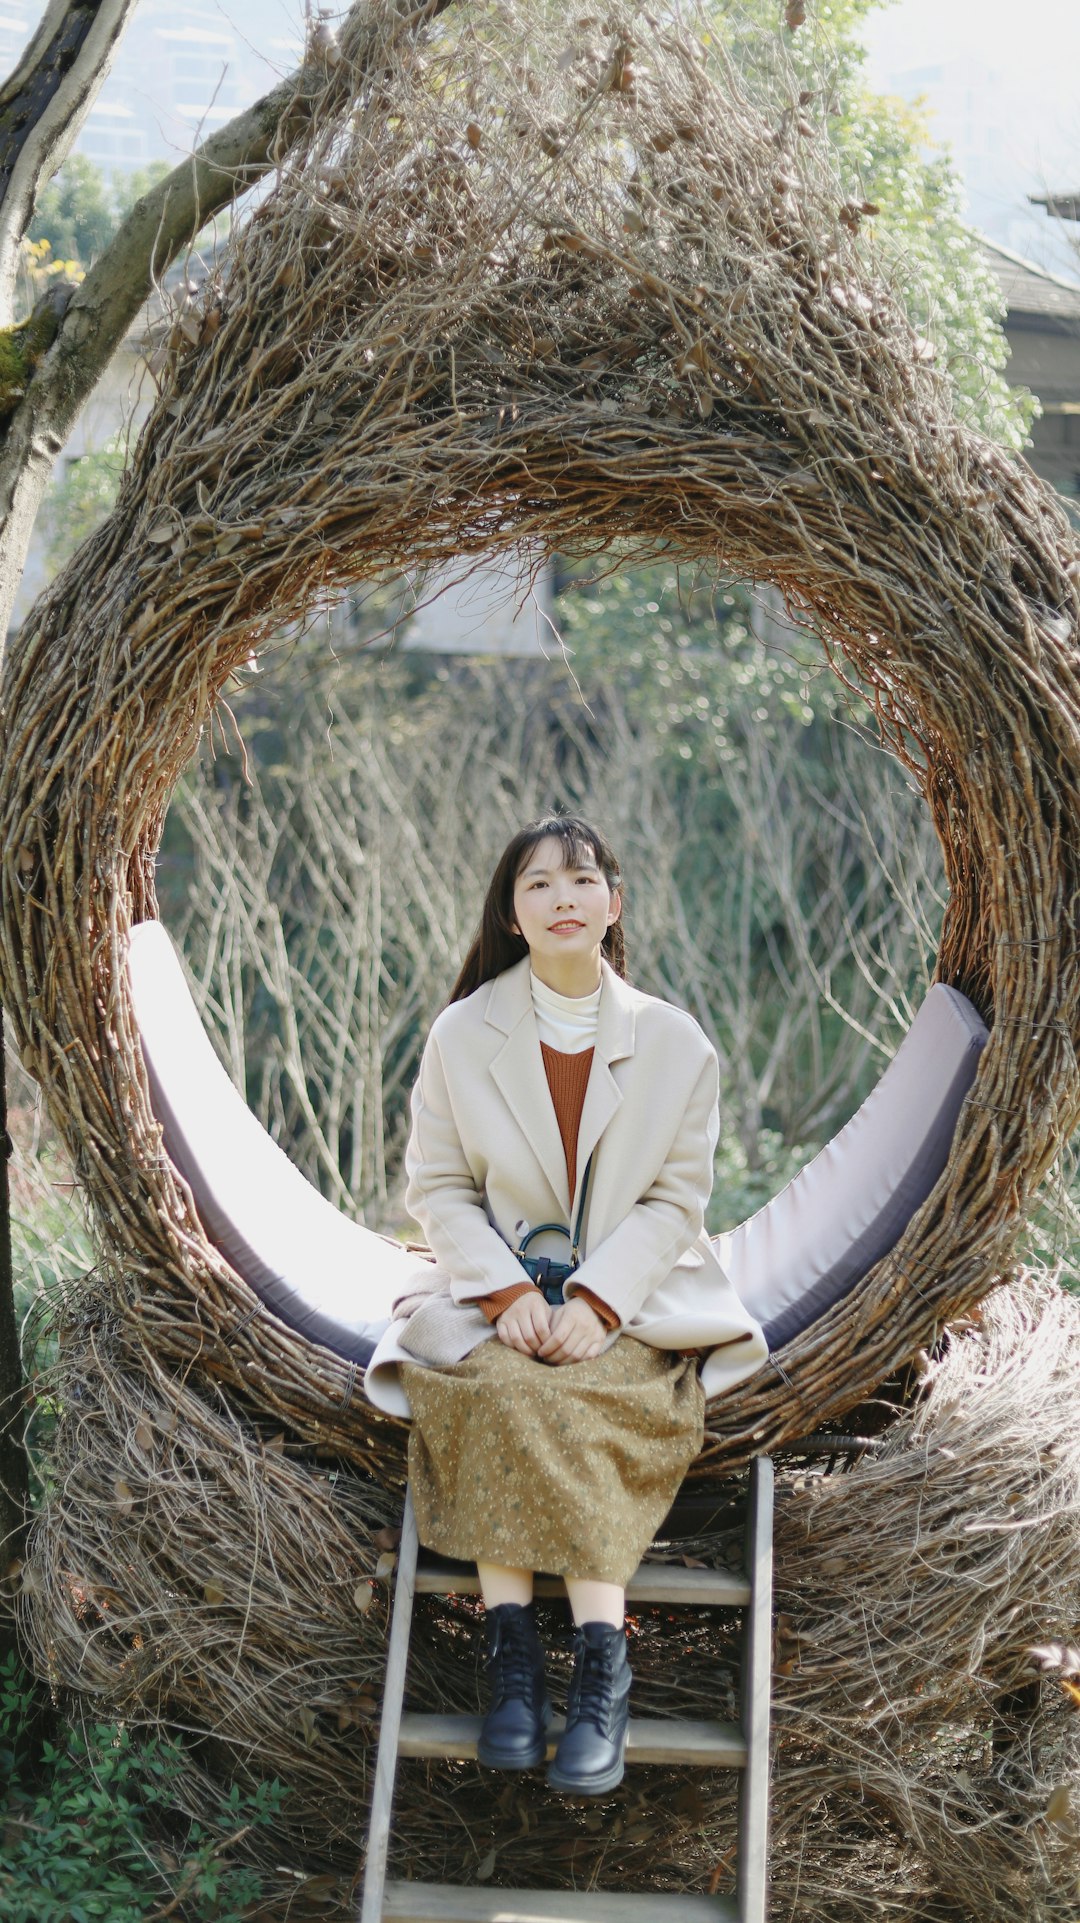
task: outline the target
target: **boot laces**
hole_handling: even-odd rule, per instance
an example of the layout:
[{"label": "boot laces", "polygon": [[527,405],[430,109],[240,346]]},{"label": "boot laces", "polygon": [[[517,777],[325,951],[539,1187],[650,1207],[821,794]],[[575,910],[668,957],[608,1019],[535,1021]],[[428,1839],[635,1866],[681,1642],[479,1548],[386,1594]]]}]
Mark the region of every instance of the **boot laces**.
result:
[{"label": "boot laces", "polygon": [[614,1692],[614,1677],[615,1647],[608,1643],[596,1649],[582,1642],[577,1650],[575,1668],[571,1686],[571,1698],[578,1720],[592,1721],[601,1732],[605,1729],[611,1714]]},{"label": "boot laces", "polygon": [[491,1647],[486,1659],[493,1691],[499,1701],[509,1698],[530,1698],[533,1689],[535,1666],[528,1624],[524,1620],[509,1629],[505,1621],[494,1623]]}]

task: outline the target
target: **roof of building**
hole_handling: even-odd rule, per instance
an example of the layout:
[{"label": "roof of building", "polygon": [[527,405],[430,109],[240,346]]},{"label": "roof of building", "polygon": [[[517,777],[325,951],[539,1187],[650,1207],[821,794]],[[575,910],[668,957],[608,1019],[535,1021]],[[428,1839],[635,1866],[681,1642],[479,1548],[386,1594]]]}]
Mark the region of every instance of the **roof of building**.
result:
[{"label": "roof of building", "polygon": [[1051,321],[1080,323],[1080,283],[1054,275],[981,235],[980,242],[985,260],[997,278],[1010,315],[1036,317]]},{"label": "roof of building", "polygon": [[1080,221],[1080,191],[1074,192],[1057,192],[1045,195],[1028,195],[1031,204],[1043,206],[1050,217],[1071,221]]}]

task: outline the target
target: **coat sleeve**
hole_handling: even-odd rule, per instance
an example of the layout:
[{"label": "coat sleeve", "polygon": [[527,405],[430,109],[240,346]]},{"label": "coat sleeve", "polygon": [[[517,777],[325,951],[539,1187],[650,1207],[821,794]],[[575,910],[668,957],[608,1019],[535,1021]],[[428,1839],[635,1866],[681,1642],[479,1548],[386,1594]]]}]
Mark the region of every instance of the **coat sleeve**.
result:
[{"label": "coat sleeve", "polygon": [[488,1217],[482,1193],[477,1187],[455,1123],[437,1031],[431,1031],[411,1098],[412,1124],[405,1155],[407,1210],[420,1227],[440,1267],[449,1273],[454,1300],[476,1300],[478,1282],[490,1293],[520,1285],[531,1287],[531,1280]]},{"label": "coat sleeve", "polygon": [[566,1286],[567,1296],[589,1289],[617,1314],[624,1327],[701,1233],[713,1178],[713,1161],[719,1134],[719,1073],[716,1055],[710,1047],[658,1176],[607,1237],[590,1252]]}]

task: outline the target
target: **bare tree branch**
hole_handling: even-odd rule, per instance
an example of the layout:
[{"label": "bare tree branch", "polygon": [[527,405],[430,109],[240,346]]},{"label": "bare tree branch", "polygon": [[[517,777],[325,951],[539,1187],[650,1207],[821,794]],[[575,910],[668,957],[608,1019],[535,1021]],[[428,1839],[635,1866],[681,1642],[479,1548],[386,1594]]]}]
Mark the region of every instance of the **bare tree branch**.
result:
[{"label": "bare tree branch", "polygon": [[331,62],[319,48],[291,77],[217,131],[187,160],[139,200],[72,299],[56,341],[29,382],[0,449],[0,656],[33,525],[52,467],[82,409],[157,280],[212,216],[233,202],[277,164],[309,123],[314,106],[335,85],[354,89],[373,55],[385,56],[389,24],[395,21],[401,34],[414,32],[447,8],[448,0],[360,0],[344,19]]},{"label": "bare tree branch", "polygon": [[0,327],[12,324],[20,245],[33,213],[39,191],[67,155],[111,66],[116,49],[139,0],[53,0],[18,65],[0,91]]}]

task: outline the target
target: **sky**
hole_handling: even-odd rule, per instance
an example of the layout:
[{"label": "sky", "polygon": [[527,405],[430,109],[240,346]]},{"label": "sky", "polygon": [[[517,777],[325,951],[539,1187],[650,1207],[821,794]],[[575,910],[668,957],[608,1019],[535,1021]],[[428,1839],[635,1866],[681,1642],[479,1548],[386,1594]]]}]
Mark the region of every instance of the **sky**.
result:
[{"label": "sky", "polygon": [[871,55],[871,70],[878,79],[892,68],[914,67],[976,51],[991,67],[996,65],[1024,80],[1034,93],[1046,88],[1062,98],[1071,96],[1080,111],[1080,0],[947,0],[896,0],[896,4],[881,7],[868,21],[863,35]]},{"label": "sky", "polygon": [[1051,270],[1075,279],[1079,270],[1074,246],[1080,227],[1065,228],[1028,203],[1028,194],[1080,190],[1080,0],[929,0],[895,0],[871,13],[862,32],[868,51],[866,78],[873,88],[924,100],[932,133],[949,146],[966,187],[972,222],[995,241]]}]

